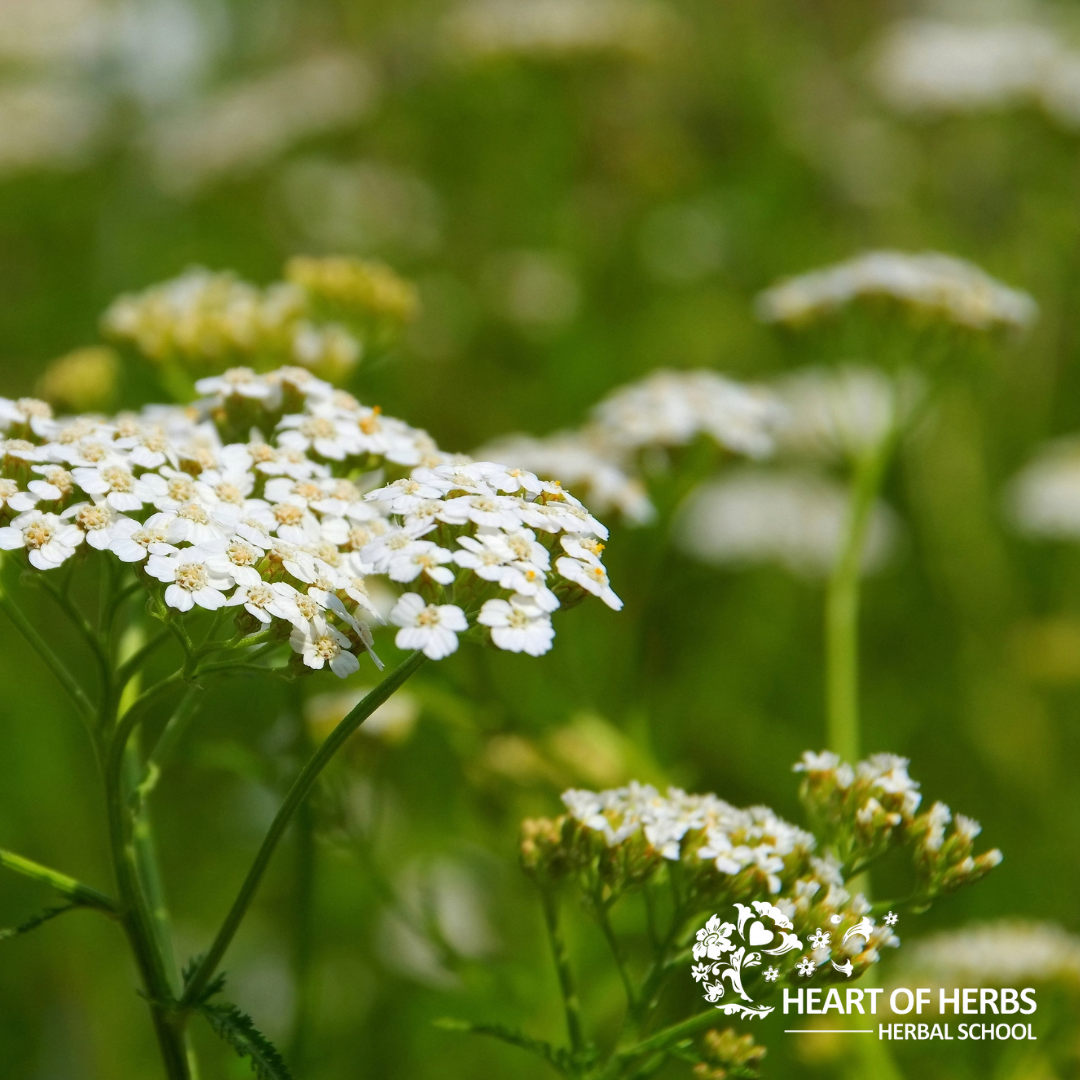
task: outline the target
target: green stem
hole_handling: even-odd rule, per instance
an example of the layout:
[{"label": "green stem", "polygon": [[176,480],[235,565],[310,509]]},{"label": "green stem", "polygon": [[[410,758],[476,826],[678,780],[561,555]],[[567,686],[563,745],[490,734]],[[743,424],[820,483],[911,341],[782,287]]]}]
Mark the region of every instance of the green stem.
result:
[{"label": "green stem", "polygon": [[298,1074],[305,1072],[305,1065],[310,1045],[314,1018],[314,993],[315,929],[317,913],[317,874],[318,868],[314,813],[310,801],[305,801],[298,811],[296,819],[296,886],[294,915],[293,970],[296,993],[296,1006],[290,1038],[289,1061]]},{"label": "green stem", "polygon": [[58,589],[52,582],[46,573],[40,573],[35,579],[53,598],[74,625],[94,655],[103,687],[110,680],[111,666],[107,652],[100,637],[71,599],[67,590]]},{"label": "green stem", "polygon": [[121,689],[137,673],[151,654],[162,644],[172,636],[170,630],[162,630],[139,648],[136,652],[121,665],[117,672],[117,684]]},{"label": "green stem", "polygon": [[623,1064],[644,1054],[663,1050],[718,1021],[717,1011],[713,1009],[696,1015],[687,1020],[669,1027],[626,1049],[616,1052],[608,1068],[601,1076],[617,1076]]},{"label": "green stem", "polygon": [[51,649],[15,603],[0,586],[0,606],[45,663],[74,703],[82,720],[88,727],[92,725],[96,710],[82,687]]},{"label": "green stem", "polygon": [[67,875],[9,851],[0,849],[0,866],[34,880],[46,884],[78,905],[95,908],[114,917],[118,912],[118,907],[115,901],[105,894]]},{"label": "green stem", "polygon": [[139,778],[143,771],[136,746],[133,739],[127,745],[124,758],[122,781],[131,819],[131,839],[140,880],[148,904],[151,923],[158,949],[163,961],[171,997],[180,991],[180,979],[172,942],[170,919],[166,903],[157,849],[145,800],[131,797],[138,791]]},{"label": "green stem", "polygon": [[183,1031],[183,1019],[176,1011],[165,958],[159,946],[153,913],[143,887],[134,824],[129,813],[123,777],[128,741],[144,710],[145,704],[175,680],[174,676],[145,691],[118,721],[109,743],[105,761],[104,776],[109,829],[110,850],[121,904],[121,919],[140,974],[168,1080],[191,1080],[188,1053]]},{"label": "green stem", "polygon": [[566,944],[559,923],[557,898],[553,889],[541,889],[541,898],[545,922],[564,1006],[567,1030],[572,1053],[577,1055],[585,1048],[580,1013],[580,1004]]},{"label": "green stem", "polygon": [[610,950],[623,984],[626,995],[629,1015],[635,1017],[639,1015],[639,999],[627,966],[620,943],[611,924],[608,914],[610,907],[598,898],[594,898],[594,905],[598,922]]},{"label": "green stem", "polygon": [[156,785],[164,765],[175,749],[191,721],[197,712],[199,688],[191,685],[187,690],[150,751],[146,763],[142,778],[134,790],[133,795],[137,801],[142,801],[147,797]]},{"label": "green stem", "polygon": [[313,755],[294,782],[272,823],[234,902],[210,948],[189,980],[181,1000],[182,1006],[189,1008],[197,1003],[216,971],[254,897],[276,848],[294,815],[322,771],[353,732],[409,678],[427,659],[422,652],[415,652],[377,685],[338,725]]},{"label": "green stem", "polygon": [[858,626],[862,557],[873,509],[895,441],[895,433],[889,432],[879,445],[868,450],[856,461],[850,487],[850,500],[844,543],[828,583],[826,609],[827,726],[829,748],[844,760],[854,762],[860,755],[860,733],[858,699]]}]

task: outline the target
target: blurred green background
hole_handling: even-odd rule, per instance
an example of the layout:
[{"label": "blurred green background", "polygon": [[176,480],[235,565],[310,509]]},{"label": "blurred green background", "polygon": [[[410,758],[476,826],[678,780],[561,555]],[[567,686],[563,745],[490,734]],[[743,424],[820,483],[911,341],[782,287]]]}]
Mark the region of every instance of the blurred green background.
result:
[{"label": "blurred green background", "polygon": [[[578,423],[604,392],[660,366],[709,368],[762,381],[800,360],[753,317],[752,296],[775,279],[873,247],[952,251],[1037,297],[1043,316],[1032,336],[943,397],[935,424],[906,446],[886,494],[906,524],[902,556],[867,585],[864,630],[865,747],[907,755],[927,794],[978,818],[1007,860],[987,881],[899,927],[906,939],[971,920],[1018,915],[1080,929],[1076,901],[1080,798],[1080,551],[1011,537],[1001,509],[1001,488],[1040,441],[1079,427],[1080,139],[1031,106],[929,118],[897,115],[873,88],[872,52],[889,25],[922,9],[883,0],[604,0],[529,5],[307,0],[2,0],[0,13],[0,393],[28,394],[52,358],[98,340],[97,319],[112,298],[200,264],[268,283],[291,253],[345,252],[381,258],[418,283],[423,311],[397,351],[360,371],[360,397],[429,430],[444,448],[467,450],[510,430],[539,434]],[[559,1008],[536,903],[516,866],[516,827],[527,813],[555,813],[563,786],[610,786],[634,776],[773,807],[798,821],[791,762],[823,743],[821,591],[773,569],[720,573],[664,549],[653,581],[643,570],[659,544],[655,532],[615,529],[606,558],[625,613],[589,604],[558,624],[559,647],[541,661],[473,649],[424,670],[411,690],[419,719],[404,737],[357,735],[310,810],[315,841],[285,846],[227,962],[231,995],[294,1054],[300,1078],[535,1077],[545,1068],[511,1049],[434,1029],[440,1015],[503,1019],[545,1036],[559,1033]],[[238,679],[214,690],[153,805],[174,917],[188,955],[206,946],[306,739],[300,698],[341,689],[329,676],[286,691]],[[21,1080],[140,1080],[157,1075],[156,1051],[119,931],[82,912],[0,947],[0,1074]],[[107,888],[103,813],[89,745],[38,661],[6,623],[0,625],[0,844]],[[1076,1075],[1078,1050],[1026,1072],[1012,1048],[978,1054],[911,1043],[896,1052],[903,1076]],[[571,927],[592,1016],[611,1025],[620,992],[600,940],[584,921]],[[812,1055],[768,1030],[767,1076],[838,1076],[857,1069],[836,1047]],[[0,925],[14,924],[42,905],[33,884],[0,880]],[[249,1075],[205,1030],[198,1038],[205,1080]],[[58,648],[76,648],[44,605],[35,614]],[[1069,5],[1044,11],[1069,26]]]}]

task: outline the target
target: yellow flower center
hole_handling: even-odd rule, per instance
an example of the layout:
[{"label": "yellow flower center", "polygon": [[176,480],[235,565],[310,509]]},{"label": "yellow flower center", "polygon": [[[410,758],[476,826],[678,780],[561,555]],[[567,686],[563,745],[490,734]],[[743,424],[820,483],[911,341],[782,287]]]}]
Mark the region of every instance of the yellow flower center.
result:
[{"label": "yellow flower center", "polygon": [[105,527],[109,524],[110,516],[106,508],[99,506],[88,506],[80,510],[77,516],[77,523],[85,530],[97,530]]},{"label": "yellow flower center", "polygon": [[313,619],[319,614],[319,607],[315,600],[306,594],[299,594],[296,598],[295,603],[302,616],[307,619]]},{"label": "yellow flower center", "polygon": [[188,591],[197,591],[208,586],[208,573],[203,565],[195,563],[185,563],[177,567],[175,580],[177,585]]},{"label": "yellow flower center", "polygon": [[301,523],[303,519],[304,513],[301,508],[289,503],[281,503],[274,506],[273,511],[275,517],[279,524],[284,525],[297,525]]},{"label": "yellow flower center", "polygon": [[339,645],[335,639],[329,636],[322,636],[314,641],[314,651],[323,659],[329,661],[333,659],[340,653],[341,649]]},{"label": "yellow flower center", "polygon": [[209,520],[209,516],[205,508],[196,502],[189,502],[180,507],[177,513],[179,517],[189,520],[199,524],[206,524]]},{"label": "yellow flower center", "polygon": [[332,421],[324,417],[315,417],[305,421],[301,428],[302,433],[310,439],[328,439],[333,437],[335,433],[335,425]]},{"label": "yellow flower center", "polygon": [[26,546],[37,549],[48,543],[54,535],[54,527],[43,521],[36,521],[26,528],[24,535]]},{"label": "yellow flower center", "polygon": [[234,565],[243,566],[248,566],[253,565],[257,558],[255,551],[249,545],[239,542],[234,542],[227,548],[227,555],[229,559]]},{"label": "yellow flower center", "polygon": [[131,492],[134,482],[134,478],[128,470],[118,466],[112,466],[101,470],[101,476],[110,486],[113,491],[122,492]]},{"label": "yellow flower center", "polygon": [[424,627],[432,627],[438,625],[440,618],[438,610],[435,605],[428,604],[417,616],[417,625]]},{"label": "yellow flower center", "polygon": [[194,488],[191,479],[185,476],[175,476],[169,480],[167,490],[170,498],[183,502],[191,500],[194,494]]}]

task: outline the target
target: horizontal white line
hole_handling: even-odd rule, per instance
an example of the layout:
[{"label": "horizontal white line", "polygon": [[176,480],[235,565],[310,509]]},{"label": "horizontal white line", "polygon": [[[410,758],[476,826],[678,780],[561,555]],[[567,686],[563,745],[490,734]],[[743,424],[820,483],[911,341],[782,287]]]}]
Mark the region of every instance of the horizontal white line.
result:
[{"label": "horizontal white line", "polygon": [[873,1033],[873,1029],[818,1029],[784,1029],[786,1033],[828,1033],[832,1034],[861,1033]]}]

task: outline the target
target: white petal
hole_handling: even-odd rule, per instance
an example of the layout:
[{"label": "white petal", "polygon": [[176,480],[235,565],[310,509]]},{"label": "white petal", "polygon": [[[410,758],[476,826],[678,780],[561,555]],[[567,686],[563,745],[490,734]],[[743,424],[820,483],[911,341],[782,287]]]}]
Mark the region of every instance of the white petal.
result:
[{"label": "white petal", "polygon": [[166,590],[164,596],[167,605],[181,611],[189,611],[194,606],[194,602],[191,593],[177,585],[171,583]]}]

